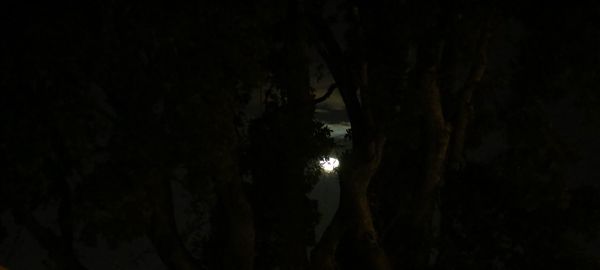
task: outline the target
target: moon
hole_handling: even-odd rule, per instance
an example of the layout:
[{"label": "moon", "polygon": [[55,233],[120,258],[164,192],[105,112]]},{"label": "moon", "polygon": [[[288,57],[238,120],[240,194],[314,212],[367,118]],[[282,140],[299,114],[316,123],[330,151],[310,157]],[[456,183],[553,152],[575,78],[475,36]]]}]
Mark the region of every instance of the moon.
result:
[{"label": "moon", "polygon": [[339,160],[333,157],[329,157],[320,161],[320,165],[323,170],[328,173],[333,172],[339,165]]}]

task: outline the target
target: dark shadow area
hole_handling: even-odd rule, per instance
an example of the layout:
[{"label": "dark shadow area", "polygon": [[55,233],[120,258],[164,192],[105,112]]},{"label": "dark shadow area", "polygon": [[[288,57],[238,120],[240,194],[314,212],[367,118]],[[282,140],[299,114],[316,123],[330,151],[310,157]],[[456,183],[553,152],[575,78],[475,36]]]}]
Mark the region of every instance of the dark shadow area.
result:
[{"label": "dark shadow area", "polygon": [[[341,270],[600,269],[600,57],[600,1],[564,2],[456,0],[371,0],[199,1],[187,3],[162,3],[96,0],[61,5],[52,1],[46,4],[0,3],[0,254],[0,270],[76,269],[263,270]],[[335,166],[321,163],[335,157]]]}]

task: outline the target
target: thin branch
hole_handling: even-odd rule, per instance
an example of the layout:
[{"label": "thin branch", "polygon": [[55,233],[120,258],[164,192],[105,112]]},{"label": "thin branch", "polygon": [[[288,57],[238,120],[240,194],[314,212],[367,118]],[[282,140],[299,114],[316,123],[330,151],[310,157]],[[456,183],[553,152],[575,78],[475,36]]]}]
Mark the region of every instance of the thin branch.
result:
[{"label": "thin branch", "polygon": [[334,83],[330,85],[326,93],[322,96],[316,99],[313,100],[314,104],[317,104],[322,102],[329,98],[338,87],[336,86],[338,85]]},{"label": "thin branch", "polygon": [[353,84],[347,71],[341,47],[335,38],[335,36],[325,20],[320,15],[313,15],[311,18],[311,23],[317,35],[318,49],[320,54],[323,58],[335,81],[339,90],[347,110],[350,121],[354,130],[362,126],[362,113],[360,104],[357,95],[357,86]]}]

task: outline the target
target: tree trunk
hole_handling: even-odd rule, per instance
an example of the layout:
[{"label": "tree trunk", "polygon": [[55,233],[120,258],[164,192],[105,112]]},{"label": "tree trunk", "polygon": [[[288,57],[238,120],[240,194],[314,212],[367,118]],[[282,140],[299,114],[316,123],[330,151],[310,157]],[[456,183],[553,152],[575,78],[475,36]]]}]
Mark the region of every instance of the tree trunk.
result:
[{"label": "tree trunk", "polygon": [[[380,162],[384,143],[384,138],[377,138],[370,143],[367,151],[355,151],[349,159],[344,160],[340,173],[340,204],[337,212],[332,222],[311,254],[312,269],[326,270],[337,269],[336,262],[337,247],[340,242],[348,243],[341,255],[343,263],[350,264],[353,269],[373,269],[380,270],[391,269],[386,255],[379,243],[379,238],[373,222],[367,191],[371,179],[376,172]],[[369,156],[359,155],[361,153],[371,153]]]},{"label": "tree trunk", "polygon": [[479,85],[487,68],[487,51],[489,42],[491,37],[490,20],[487,20],[482,26],[476,46],[475,58],[467,79],[460,91],[456,106],[456,115],[453,121],[453,133],[452,135],[449,156],[450,168],[454,170],[460,170],[464,165],[464,147],[466,139],[466,133],[469,122],[472,117],[472,110],[471,101],[474,92]]},{"label": "tree trunk", "polygon": [[[345,57],[334,35],[325,21],[319,16],[315,15],[311,18],[319,40],[318,49],[332,74],[344,102],[347,114],[351,123],[353,148],[349,157],[343,160],[340,169],[340,204],[334,220],[324,234],[320,242],[315,249],[312,256],[314,269],[333,269],[338,245],[341,241],[348,244],[342,253],[342,263],[349,263],[348,268],[361,269],[386,270],[391,268],[388,258],[379,243],[379,238],[373,220],[367,193],[370,182],[373,176],[377,171],[382,158],[385,139],[372,114],[372,105],[370,101],[373,94],[368,87],[368,72],[366,60],[364,55],[355,55],[360,65],[350,65],[351,61]],[[365,39],[360,33],[358,39],[364,43]]]},{"label": "tree trunk", "polygon": [[28,209],[20,209],[13,212],[17,224],[21,225],[27,229],[44,249],[48,250],[48,255],[52,261],[55,268],[54,269],[79,270],[84,270],[86,269],[77,258],[72,245],[72,242],[67,242],[65,238],[62,234],[66,232],[61,230],[61,236],[57,235],[53,230],[40,224],[31,213],[32,211]]},{"label": "tree trunk", "polygon": [[158,169],[150,171],[147,176],[147,186],[148,202],[151,206],[151,211],[150,218],[147,223],[147,235],[151,241],[163,263],[171,270],[189,270],[200,269],[196,261],[188,251],[181,240],[179,234],[176,224],[173,208],[171,183],[169,177]]},{"label": "tree trunk", "polygon": [[279,59],[273,59],[280,69],[274,72],[276,85],[281,91],[282,101],[278,110],[273,112],[266,112],[264,117],[274,122],[275,128],[268,131],[286,149],[279,149],[268,147],[268,151],[276,155],[278,169],[267,168],[260,177],[261,185],[269,185],[265,196],[281,205],[275,207],[267,205],[273,213],[268,223],[274,228],[265,233],[263,240],[269,243],[265,249],[273,253],[269,257],[263,256],[265,267],[270,267],[288,270],[301,270],[308,269],[309,263],[306,250],[312,242],[314,228],[313,223],[316,219],[313,207],[306,194],[310,187],[306,171],[306,164],[313,161],[317,154],[313,152],[308,152],[307,149],[314,149],[314,111],[313,96],[311,92],[309,62],[306,24],[303,7],[303,1],[295,0],[288,0],[286,8],[286,19],[281,23],[286,26],[283,35],[283,48],[274,52]]},{"label": "tree trunk", "polygon": [[255,238],[254,221],[251,207],[246,198],[240,173],[234,158],[236,156],[232,155],[225,158],[230,160],[222,160],[221,164],[224,165],[220,170],[220,174],[223,178],[218,185],[217,189],[217,193],[223,206],[224,225],[226,228],[227,235],[221,235],[224,239],[219,239],[225,242],[221,257],[223,269],[228,270],[253,270],[255,253]]},{"label": "tree trunk", "polygon": [[24,206],[14,210],[13,215],[17,223],[25,227],[39,243],[46,250],[56,269],[81,270],[87,269],[80,262],[74,249],[72,195],[71,188],[67,179],[70,175],[71,171],[70,165],[74,163],[71,159],[63,142],[60,138],[54,137],[56,144],[55,152],[58,157],[57,162],[50,162],[47,172],[49,178],[53,180],[54,187],[60,200],[57,213],[57,219],[59,230],[58,234],[51,229],[39,223],[32,213],[39,205],[36,202],[32,207]]},{"label": "tree trunk", "polygon": [[340,174],[340,209],[343,221],[348,224],[346,235],[350,240],[351,246],[351,250],[349,253],[353,259],[352,264],[362,269],[381,269],[379,270],[391,269],[386,255],[379,243],[379,238],[373,220],[369,200],[367,194],[368,187],[371,179],[378,169],[382,154],[382,149],[385,142],[380,138],[370,143],[370,148],[374,150],[369,157],[357,157],[355,162],[348,163],[353,167],[346,167]]},{"label": "tree trunk", "polygon": [[447,152],[451,131],[451,127],[444,119],[440,89],[438,85],[438,70],[443,44],[440,40],[433,40],[424,41],[419,49],[418,62],[418,89],[421,95],[421,100],[424,110],[424,122],[425,142],[423,146],[425,151],[424,158],[424,169],[421,182],[415,195],[413,214],[408,232],[409,246],[413,249],[409,252],[413,269],[426,269],[432,260],[433,230],[432,218],[435,210],[435,205],[439,195],[439,189],[444,175]]},{"label": "tree trunk", "polygon": [[470,104],[473,92],[483,76],[487,62],[486,51],[489,38],[488,23],[480,31],[480,37],[476,46],[476,58],[468,78],[461,90],[456,104],[448,104],[456,106],[456,113],[452,119],[446,120],[442,101],[442,96],[439,85],[438,71],[443,50],[443,41],[428,40],[421,44],[419,59],[419,90],[421,91],[425,117],[426,151],[425,158],[424,177],[416,196],[414,211],[409,239],[414,248],[412,257],[414,261],[412,265],[416,269],[424,269],[430,267],[435,261],[433,255],[434,229],[433,218],[436,204],[440,196],[439,191],[446,173],[446,163],[450,162],[453,169],[464,166],[463,154],[466,135],[466,129],[469,121],[471,109]]},{"label": "tree trunk", "polygon": [[222,269],[229,270],[250,270],[254,268],[255,252],[255,231],[253,211],[244,190],[242,176],[240,170],[240,160],[238,131],[234,120],[238,114],[236,101],[231,92],[224,92],[218,95],[213,96],[213,103],[224,105],[213,109],[215,116],[215,128],[218,135],[212,142],[217,150],[213,159],[213,165],[215,170],[216,192],[223,209],[219,209],[222,220],[218,223],[224,226],[217,237],[217,241],[221,242],[220,261]]}]

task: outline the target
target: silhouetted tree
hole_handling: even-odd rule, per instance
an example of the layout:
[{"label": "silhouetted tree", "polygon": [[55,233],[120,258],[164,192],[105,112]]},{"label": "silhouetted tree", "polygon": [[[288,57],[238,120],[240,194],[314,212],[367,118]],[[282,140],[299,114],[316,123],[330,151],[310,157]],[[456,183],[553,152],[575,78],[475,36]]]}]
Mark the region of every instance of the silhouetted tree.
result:
[{"label": "silhouetted tree", "polygon": [[282,17],[272,25],[273,43],[268,60],[268,65],[271,72],[271,85],[266,92],[263,115],[251,123],[249,132],[250,138],[248,161],[252,179],[252,188],[255,199],[254,207],[257,212],[257,232],[259,236],[258,248],[257,269],[310,269],[306,251],[308,247],[314,244],[314,227],[317,222],[316,204],[307,198],[307,194],[318,180],[321,171],[317,162],[329,153],[332,144],[328,138],[329,132],[322,124],[314,120],[315,101],[311,86],[308,29],[304,8],[298,0],[280,4]]},{"label": "silhouetted tree", "polygon": [[[556,126],[581,120],[551,112],[566,100],[574,100],[573,110],[582,111],[586,132],[598,134],[597,94],[600,35],[594,26],[599,17],[597,4],[481,1],[471,0],[439,1],[292,1],[236,1],[177,4],[96,2],[74,4],[69,10],[48,4],[35,10],[23,4],[7,8],[0,50],[1,117],[0,160],[4,164],[0,184],[0,213],[9,215],[48,252],[49,269],[87,269],[77,247],[81,244],[95,246],[101,237],[114,247],[138,238],[147,238],[167,269],[597,269],[599,262],[588,246],[596,241],[600,220],[598,188],[576,184],[570,171],[584,148],[565,138],[578,132]],[[331,97],[335,90],[340,92],[351,127],[347,134],[352,146],[340,159],[340,207],[322,237],[315,244],[316,204],[306,196],[322,175],[317,163],[334,148],[329,129],[315,118],[315,105]],[[311,65],[323,60],[334,82],[323,96],[316,97],[311,86]],[[176,202],[188,194],[192,196],[188,216],[177,215]],[[250,101],[261,99],[261,111],[247,107]],[[203,220],[189,226],[185,220]],[[38,213],[51,217],[44,223]]]}]

